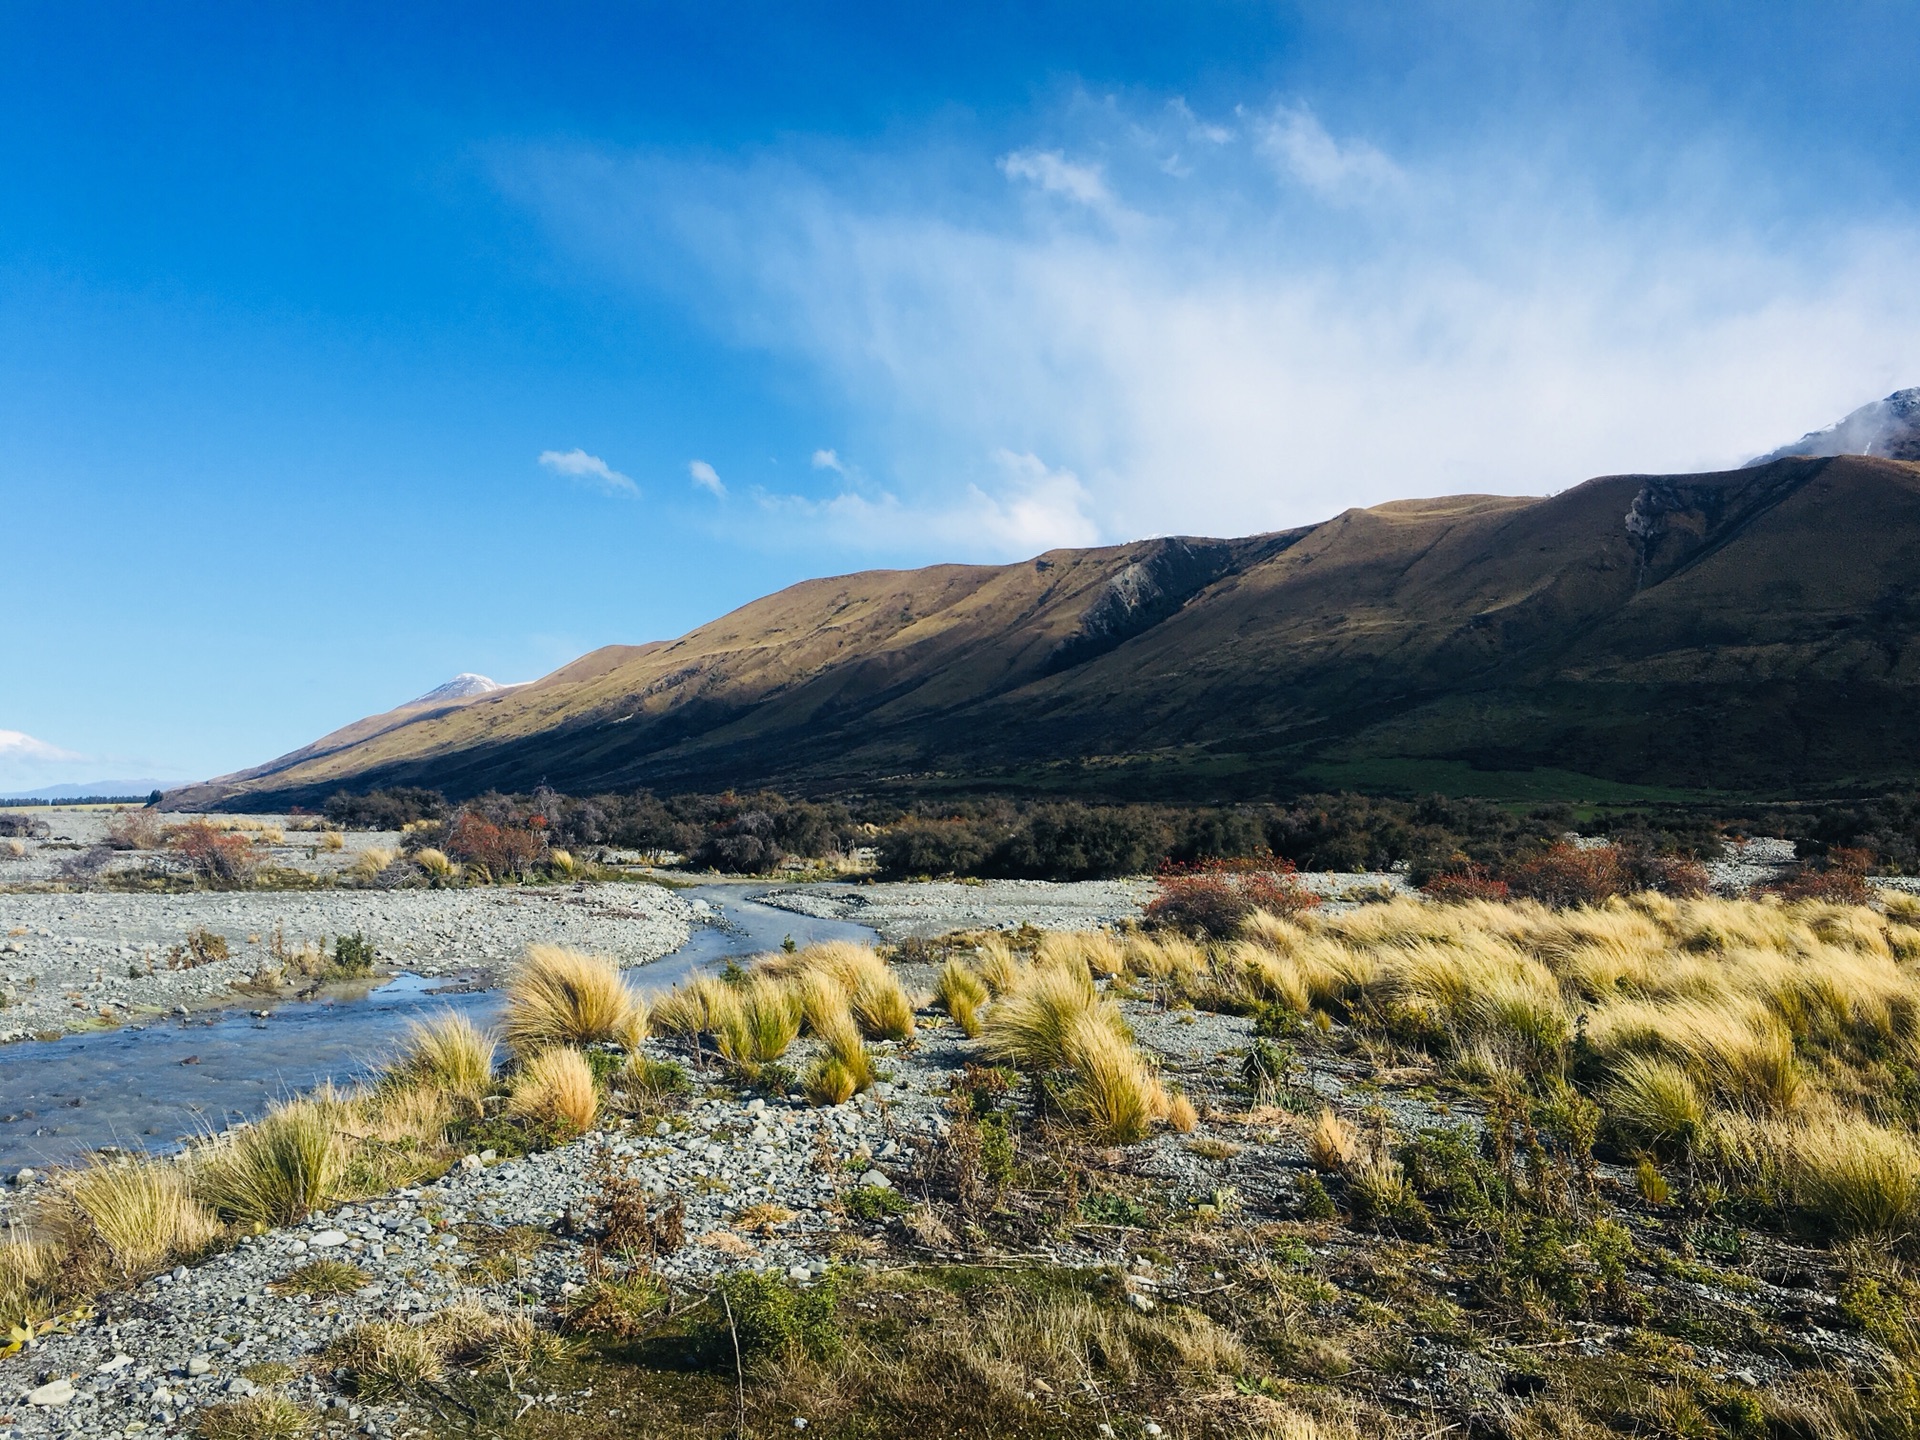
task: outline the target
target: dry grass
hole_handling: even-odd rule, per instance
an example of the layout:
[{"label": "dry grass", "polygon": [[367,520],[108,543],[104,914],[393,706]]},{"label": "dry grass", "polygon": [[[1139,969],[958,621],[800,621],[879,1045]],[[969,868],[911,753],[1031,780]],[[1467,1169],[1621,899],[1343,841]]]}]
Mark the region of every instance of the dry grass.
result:
[{"label": "dry grass", "polygon": [[195,1433],[199,1440],[305,1440],[319,1429],[320,1419],[316,1413],[279,1392],[269,1391],[239,1400],[218,1403],[202,1411],[196,1423]]},{"label": "dry grass", "polygon": [[1667,1060],[1636,1054],[1616,1066],[1602,1094],[1605,1110],[1624,1139],[1661,1154],[1692,1145],[1701,1132],[1706,1114],[1704,1099],[1686,1068]]},{"label": "dry grass", "polygon": [[1329,1108],[1322,1110],[1308,1134],[1306,1145],[1309,1161],[1316,1169],[1326,1173],[1344,1172],[1352,1166],[1358,1153],[1358,1136],[1350,1123]]},{"label": "dry grass", "polygon": [[[61,1194],[73,1207],[71,1214],[106,1250],[115,1269],[127,1280],[149,1274],[179,1258],[195,1256],[209,1247],[221,1232],[218,1218],[192,1195],[184,1168],[171,1162],[128,1158],[96,1161],[70,1174],[61,1185]],[[69,1248],[82,1237],[69,1233]]]},{"label": "dry grass", "polygon": [[1031,1072],[1045,1072],[1066,1067],[1068,1037],[1078,1019],[1099,1007],[1099,997],[1086,970],[1054,966],[1029,970],[1016,988],[1004,994],[991,1010],[982,1033],[989,1056]]},{"label": "dry grass", "polygon": [[426,1022],[411,1022],[406,1049],[388,1074],[402,1084],[432,1086],[465,1103],[475,1105],[492,1087],[497,1045],[492,1032],[483,1031],[459,1013],[448,1010]]},{"label": "dry grass", "polygon": [[988,987],[976,973],[959,961],[949,960],[938,973],[934,992],[936,1000],[970,1038],[977,1038],[981,1030],[978,1009],[988,1000]]},{"label": "dry grass", "polygon": [[717,1037],[741,1027],[739,995],[732,987],[712,976],[698,976],[685,984],[676,987],[654,1005],[652,1023],[660,1032],[695,1042],[703,1035]]},{"label": "dry grass", "polygon": [[647,1007],[627,985],[612,959],[588,955],[560,946],[534,944],[509,976],[502,1034],[513,1052],[525,1058],[553,1046],[578,1046],[611,1041],[630,1048],[647,1034]]},{"label": "dry grass", "polygon": [[424,847],[413,853],[413,861],[433,879],[440,882],[450,881],[456,874],[456,867],[449,857],[441,850],[430,847]]},{"label": "dry grass", "polygon": [[342,1179],[349,1157],[346,1133],[350,1119],[348,1102],[324,1086],[312,1095],[277,1105],[253,1125],[231,1132],[201,1148],[193,1159],[193,1187],[198,1196],[223,1217],[246,1224],[276,1225],[294,1223],[328,1202]]},{"label": "dry grass", "polygon": [[511,1114],[534,1119],[567,1134],[580,1135],[591,1129],[598,1112],[599,1098],[591,1069],[581,1052],[565,1046],[540,1051],[517,1072],[513,1079],[508,1109]]},{"label": "dry grass", "polygon": [[998,936],[987,936],[977,944],[974,966],[991,995],[996,997],[1006,994],[1017,986],[1025,967],[1005,941]]},{"label": "dry grass", "polygon": [[1064,1056],[1070,1076],[1060,1095],[1069,1113],[1093,1138],[1104,1143],[1129,1144],[1146,1138],[1153,1121],[1165,1113],[1169,1100],[1141,1053],[1094,1009],[1079,1011],[1064,1037]]},{"label": "dry grass", "polygon": [[716,1046],[722,1056],[751,1075],[766,1064],[779,1060],[799,1035],[803,1016],[802,1002],[789,985],[769,976],[758,975],[737,989],[737,1004],[727,1008],[716,1032]]},{"label": "dry grass", "polygon": [[327,1348],[327,1359],[346,1370],[356,1394],[375,1400],[407,1396],[443,1381],[452,1365],[475,1369],[514,1368],[557,1356],[562,1348],[554,1337],[539,1330],[527,1316],[496,1313],[474,1300],[464,1300],[418,1324],[378,1321],[356,1327]]}]

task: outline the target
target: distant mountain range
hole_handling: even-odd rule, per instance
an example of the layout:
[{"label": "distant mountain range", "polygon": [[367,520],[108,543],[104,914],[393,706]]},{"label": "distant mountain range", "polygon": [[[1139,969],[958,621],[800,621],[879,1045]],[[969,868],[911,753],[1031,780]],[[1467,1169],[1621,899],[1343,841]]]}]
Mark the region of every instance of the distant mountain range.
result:
[{"label": "distant mountain range", "polygon": [[485,789],[716,789],[772,785],[806,792],[983,788],[1223,800],[1330,787],[1456,789],[1477,773],[1548,774],[1568,794],[1710,792],[1778,796],[1912,781],[1920,772],[1920,467],[1904,458],[1818,453],[1842,442],[1910,449],[1917,391],[1903,391],[1761,463],[1719,474],[1603,476],[1546,499],[1464,495],[1352,509],[1319,525],[1238,539],[1183,537],[1049,553],[1019,564],[880,571],[806,582],[761,599],[675,640],[600,649],[529,685],[423,699],[351,725],[268,765],[169,794],[169,805],[315,803],[336,790],[419,783],[462,797]]}]

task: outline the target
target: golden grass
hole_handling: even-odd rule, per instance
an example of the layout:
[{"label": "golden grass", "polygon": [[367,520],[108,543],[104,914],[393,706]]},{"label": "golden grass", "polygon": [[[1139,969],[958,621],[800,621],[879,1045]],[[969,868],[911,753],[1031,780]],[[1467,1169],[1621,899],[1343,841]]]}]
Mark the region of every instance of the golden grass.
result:
[{"label": "golden grass", "polygon": [[758,975],[737,990],[737,1004],[727,1009],[716,1033],[718,1049],[723,1057],[750,1072],[781,1058],[799,1034],[804,1011],[800,999],[788,985],[767,975]]},{"label": "golden grass", "polygon": [[554,1047],[535,1054],[514,1076],[507,1110],[512,1114],[537,1120],[565,1134],[580,1135],[591,1129],[598,1112],[599,1097],[590,1066],[582,1053],[569,1047]]},{"label": "golden grass", "polygon": [[320,1418],[316,1413],[277,1391],[268,1391],[238,1400],[217,1403],[202,1411],[195,1425],[195,1435],[201,1440],[304,1440],[319,1430]]},{"label": "golden grass", "polygon": [[645,1003],[628,987],[613,960],[603,956],[591,956],[561,946],[534,944],[508,977],[503,1032],[507,1045],[522,1058],[552,1046],[574,1046],[612,1041],[630,1048],[646,1035],[648,1018]]},{"label": "golden grass", "polygon": [[342,1177],[349,1157],[346,1137],[349,1103],[325,1086],[312,1095],[277,1105],[253,1125],[233,1131],[200,1149],[193,1159],[193,1189],[220,1216],[246,1224],[276,1225],[294,1223],[328,1202]]},{"label": "golden grass", "polygon": [[436,848],[424,847],[414,853],[412,858],[427,874],[437,880],[444,881],[453,878],[455,871],[455,865],[444,852]]},{"label": "golden grass", "polygon": [[1343,1172],[1352,1166],[1358,1153],[1358,1136],[1351,1125],[1330,1108],[1324,1108],[1309,1131],[1306,1144],[1308,1159],[1315,1169],[1328,1173]]},{"label": "golden grass", "polygon": [[992,1007],[982,1033],[988,1056],[1032,1073],[1061,1069],[1067,1064],[1068,1037],[1078,1018],[1099,1006],[1098,995],[1085,968],[1034,967]]},{"label": "golden grass", "polygon": [[192,1195],[183,1167],[170,1162],[131,1158],[97,1160],[68,1176],[60,1191],[90,1232],[104,1245],[114,1266],[124,1278],[135,1278],[158,1269],[177,1258],[196,1255],[209,1247],[221,1231],[217,1216]]},{"label": "golden grass", "polygon": [[1680,1065],[1652,1056],[1632,1055],[1616,1066],[1601,1096],[1606,1113],[1628,1141],[1661,1153],[1690,1146],[1700,1134],[1706,1115],[1705,1101],[1688,1071]]},{"label": "golden grass", "polygon": [[1153,1120],[1164,1114],[1169,1101],[1141,1052],[1096,1011],[1088,1008],[1076,1014],[1065,1035],[1063,1053],[1070,1076],[1059,1094],[1068,1113],[1098,1142],[1129,1145],[1147,1137]]},{"label": "golden grass", "polygon": [[739,997],[733,988],[715,977],[698,976],[675,988],[653,1005],[652,1024],[660,1033],[677,1036],[691,1042],[703,1035],[718,1036],[740,1026]]},{"label": "golden grass", "polygon": [[943,965],[936,979],[934,997],[969,1038],[976,1038],[982,1030],[978,1010],[988,1000],[988,986],[974,971],[957,960],[949,960]]},{"label": "golden grass", "polygon": [[464,1016],[450,1009],[426,1022],[412,1021],[405,1051],[389,1072],[396,1081],[414,1085],[430,1085],[462,1101],[475,1105],[492,1085],[497,1046],[493,1033],[481,1030]]},{"label": "golden grass", "polygon": [[991,994],[996,997],[1007,993],[1016,987],[1025,968],[1024,963],[1018,959],[1005,941],[997,935],[989,935],[981,940],[976,947],[975,968]]}]

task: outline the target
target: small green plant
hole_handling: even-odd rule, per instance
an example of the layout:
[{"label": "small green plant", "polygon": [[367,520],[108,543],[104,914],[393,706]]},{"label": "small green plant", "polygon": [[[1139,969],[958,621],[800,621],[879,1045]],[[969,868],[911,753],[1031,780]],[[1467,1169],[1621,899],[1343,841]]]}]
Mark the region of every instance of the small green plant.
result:
[{"label": "small green plant", "polygon": [[837,1321],[838,1285],[831,1273],[805,1288],[777,1275],[740,1272],[722,1279],[712,1307],[718,1321],[713,1338],[717,1349],[737,1339],[741,1360],[764,1365],[794,1351],[824,1360],[839,1353],[842,1341]]},{"label": "small green plant", "polygon": [[378,958],[376,947],[362,932],[336,936],[330,969],[337,975],[345,977],[358,977],[370,974]]},{"label": "small green plant", "polygon": [[912,1208],[911,1203],[895,1189],[878,1186],[862,1186],[849,1191],[842,1200],[848,1218],[871,1223],[905,1213]]},{"label": "small green plant", "polygon": [[627,1092],[644,1100],[656,1102],[691,1093],[692,1083],[684,1067],[677,1062],[654,1060],[636,1053],[629,1057],[622,1080]]},{"label": "small green plant", "polygon": [[1147,1225],[1150,1217],[1146,1208],[1125,1195],[1108,1192],[1094,1192],[1083,1197],[1080,1203],[1081,1214],[1090,1223],[1139,1228]]},{"label": "small green plant", "polygon": [[1338,1214],[1332,1197],[1318,1175],[1309,1172],[1299,1183],[1300,1215],[1307,1220],[1322,1221],[1333,1219]]}]

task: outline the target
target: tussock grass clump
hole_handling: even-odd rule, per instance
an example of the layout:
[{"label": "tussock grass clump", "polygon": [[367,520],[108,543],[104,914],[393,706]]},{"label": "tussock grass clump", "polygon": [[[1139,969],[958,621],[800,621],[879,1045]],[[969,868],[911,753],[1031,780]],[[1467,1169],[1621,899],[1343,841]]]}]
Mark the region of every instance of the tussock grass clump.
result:
[{"label": "tussock grass clump", "polygon": [[269,1286],[276,1293],[305,1296],[311,1298],[333,1298],[352,1294],[371,1283],[371,1277],[357,1265],[343,1260],[324,1258],[306,1263]]},{"label": "tussock grass clump", "polygon": [[1705,1101],[1688,1071],[1671,1061],[1635,1054],[1617,1066],[1602,1094],[1604,1107],[1615,1128],[1630,1142],[1660,1154],[1691,1147],[1701,1131],[1706,1115]]},{"label": "tussock grass clump", "polygon": [[419,1324],[379,1321],[361,1325],[332,1343],[324,1353],[331,1363],[346,1370],[355,1393],[370,1399],[400,1398],[441,1382],[453,1364],[472,1369],[524,1366],[535,1360],[551,1360],[563,1352],[562,1343],[521,1314],[500,1314],[473,1300],[462,1300]]},{"label": "tussock grass clump", "polygon": [[1146,1138],[1153,1121],[1166,1113],[1169,1101],[1147,1062],[1133,1044],[1091,1008],[1076,1014],[1064,1038],[1063,1053],[1069,1076],[1059,1095],[1066,1111],[1098,1141],[1115,1144],[1130,1144]]},{"label": "tussock grass clump", "polygon": [[1314,1168],[1325,1173],[1345,1172],[1354,1162],[1358,1153],[1358,1137],[1352,1125],[1330,1108],[1321,1111],[1307,1137],[1307,1155]]},{"label": "tussock grass clump", "polygon": [[977,1038],[981,1031],[978,1009],[988,1000],[988,987],[974,971],[957,960],[948,960],[938,973],[934,992],[936,1000],[970,1038]]},{"label": "tussock grass clump", "polygon": [[991,1057],[1032,1073],[1063,1069],[1068,1062],[1067,1041],[1077,1019],[1097,1008],[1100,999],[1086,970],[1053,966],[1030,970],[1018,987],[1002,996],[989,1013],[983,1032],[986,1051]]},{"label": "tussock grass clump", "polygon": [[599,1097],[592,1071],[584,1055],[569,1047],[541,1050],[514,1075],[508,1107],[509,1113],[538,1121],[565,1135],[582,1135],[591,1128],[598,1113]]},{"label": "tussock grass clump", "polygon": [[194,1432],[200,1440],[304,1440],[318,1431],[320,1416],[276,1390],[238,1400],[221,1402],[201,1411]]},{"label": "tussock grass clump", "polygon": [[998,997],[1009,992],[1018,985],[1025,967],[1005,940],[996,935],[990,935],[981,940],[976,947],[975,968],[992,996]]},{"label": "tussock grass clump", "polygon": [[406,1049],[389,1072],[391,1079],[400,1084],[432,1086],[459,1100],[475,1103],[491,1089],[498,1044],[491,1032],[483,1031],[467,1018],[450,1009],[426,1022],[411,1022]]},{"label": "tussock grass clump", "polygon": [[804,1011],[799,997],[782,981],[761,975],[738,988],[737,1003],[724,1011],[716,1035],[716,1046],[723,1057],[750,1074],[781,1058],[799,1035]]},{"label": "tussock grass clump", "polygon": [[457,874],[456,866],[443,851],[432,847],[423,847],[413,853],[412,860],[436,883],[450,882]]},{"label": "tussock grass clump", "polygon": [[245,1224],[279,1225],[295,1223],[327,1203],[343,1176],[348,1158],[346,1101],[325,1087],[311,1096],[279,1104],[251,1126],[235,1131],[203,1148],[195,1157],[194,1191],[221,1216]]},{"label": "tussock grass clump", "polygon": [[183,1167],[167,1162],[130,1158],[95,1161],[69,1176],[61,1189],[75,1216],[105,1248],[123,1278],[134,1278],[151,1272],[180,1257],[190,1257],[203,1251],[219,1236],[219,1219],[192,1195]]},{"label": "tussock grass clump", "polygon": [[646,1035],[648,1016],[644,1002],[627,986],[617,966],[608,957],[587,955],[561,946],[530,944],[523,959],[508,977],[503,1032],[508,1047],[524,1058],[552,1046],[578,1046],[612,1041],[630,1049]]},{"label": "tussock grass clump", "polygon": [[677,986],[657,1002],[652,1013],[652,1024],[662,1033],[676,1036],[696,1044],[702,1035],[718,1037],[731,1031],[737,1033],[744,1022],[739,1014],[740,1000],[734,988],[712,976],[697,976],[685,984]]}]

